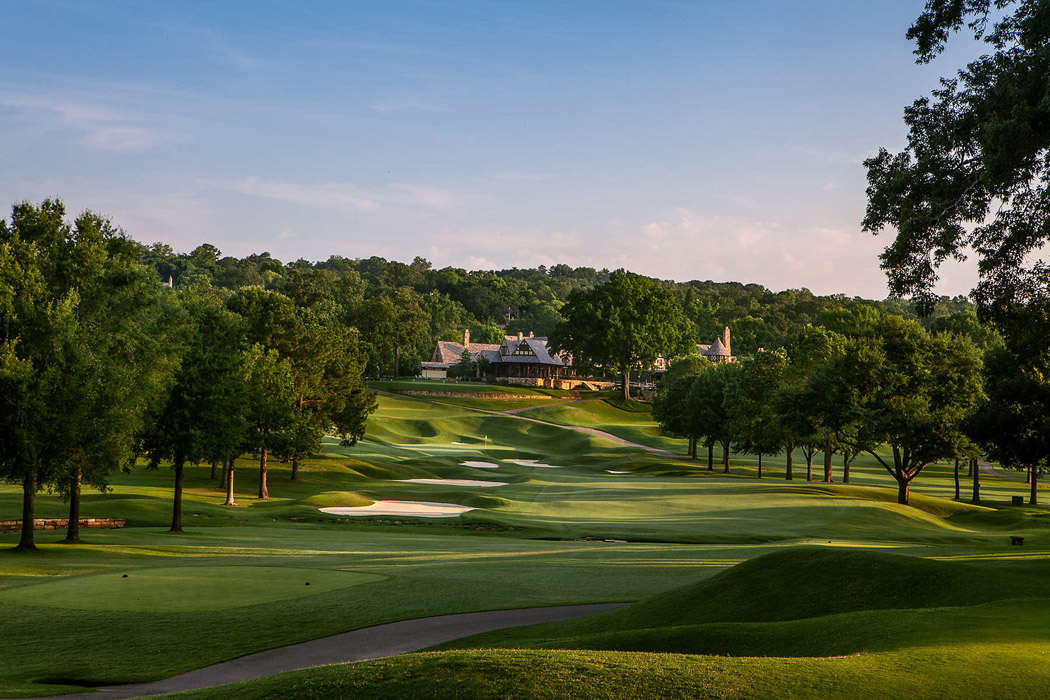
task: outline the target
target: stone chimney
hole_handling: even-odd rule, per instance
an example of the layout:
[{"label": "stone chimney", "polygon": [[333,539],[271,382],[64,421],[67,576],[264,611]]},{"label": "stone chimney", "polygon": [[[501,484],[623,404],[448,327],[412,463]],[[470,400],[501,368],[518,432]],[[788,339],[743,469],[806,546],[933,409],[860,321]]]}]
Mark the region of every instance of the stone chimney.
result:
[{"label": "stone chimney", "polygon": [[469,329],[465,329],[463,336],[463,343],[464,349],[468,349],[470,342],[470,336]]},{"label": "stone chimney", "polygon": [[519,331],[517,337],[519,344],[523,339],[523,335],[522,331]]},{"label": "stone chimney", "polygon": [[723,344],[726,350],[726,354],[732,356],[730,341],[730,330],[728,326],[725,326],[723,333]]},{"label": "stone chimney", "polygon": [[530,331],[528,337],[533,338],[534,336],[534,332],[532,331]]}]

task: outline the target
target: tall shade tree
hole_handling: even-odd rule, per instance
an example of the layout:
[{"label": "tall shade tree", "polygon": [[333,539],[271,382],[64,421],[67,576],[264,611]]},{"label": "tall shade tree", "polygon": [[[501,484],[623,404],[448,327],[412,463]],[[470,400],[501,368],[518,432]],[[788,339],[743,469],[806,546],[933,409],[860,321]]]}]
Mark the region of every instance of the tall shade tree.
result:
[{"label": "tall shade tree", "polygon": [[70,226],[62,202],[48,199],[38,206],[25,202],[14,205],[10,223],[0,220],[0,397],[0,476],[23,485],[21,549],[34,549],[35,493],[44,485],[69,495],[72,526],[66,538],[78,540],[79,496],[82,479],[103,488],[108,474],[127,460],[152,396],[159,394],[177,359],[168,342],[164,315],[165,298],[154,272],[138,264],[138,248],[101,216],[86,211]]},{"label": "tall shade tree", "polygon": [[561,311],[567,320],[557,326],[551,340],[553,347],[572,353],[573,363],[616,369],[623,377],[623,397],[629,399],[629,373],[633,368],[650,369],[660,356],[671,358],[688,353],[693,340],[679,304],[671,291],[660,286],[653,280],[621,269],[612,273],[606,283],[587,290],[573,290]]},{"label": "tall shade tree", "polygon": [[289,361],[281,358],[277,351],[256,344],[249,349],[246,367],[246,382],[247,398],[245,411],[247,426],[245,447],[259,453],[259,478],[258,499],[268,499],[268,457],[271,452],[285,453],[289,450],[290,434],[295,421],[294,406],[295,397],[294,370]]},{"label": "tall shade tree", "polygon": [[182,503],[185,463],[232,461],[242,452],[246,429],[245,413],[246,409],[244,326],[242,318],[223,308],[217,294],[206,283],[185,288],[178,293],[186,329],[181,338],[183,359],[165,400],[142,434],[142,450],[155,468],[162,460],[170,461],[174,470],[173,510],[170,532],[182,532]]},{"label": "tall shade tree", "polygon": [[416,350],[429,339],[430,321],[420,304],[418,295],[407,289],[400,289],[390,296],[376,296],[364,302],[356,324],[364,338],[377,352],[377,369],[381,369],[386,357],[393,357],[393,374],[396,378],[400,373],[401,353],[406,350]]},{"label": "tall shade tree", "polygon": [[909,142],[904,151],[893,155],[885,149],[864,163],[868,170],[868,205],[863,227],[874,234],[890,226],[897,235],[881,256],[893,294],[913,294],[927,309],[935,300],[934,287],[942,261],[961,257],[969,250],[976,252],[980,279],[974,298],[987,312],[1009,314],[1014,305],[1046,292],[1046,265],[1032,256],[1050,237],[1050,80],[1050,5],[1044,0],[928,0],[925,10],[908,32],[920,64],[933,61],[956,31],[967,31],[988,44],[991,52],[975,60],[931,93],[904,110]]},{"label": "tall shade tree", "polygon": [[699,375],[693,383],[688,397],[690,418],[692,425],[690,429],[694,434],[703,438],[709,449],[708,469],[712,468],[711,453],[714,443],[721,447],[724,473],[730,473],[730,455],[734,438],[733,425],[730,419],[734,398],[729,394],[729,389],[740,369],[740,364],[719,364]]},{"label": "tall shade tree", "polygon": [[781,386],[776,399],[787,450],[787,479],[792,479],[792,453],[795,447],[801,447],[807,463],[807,481],[812,481],[814,456],[818,450],[825,450],[825,479],[830,481],[830,468],[835,426],[828,423],[829,413],[824,405],[814,403],[810,386],[821,369],[834,359],[842,354],[847,339],[842,335],[818,325],[807,324],[788,342],[787,351],[790,361],[784,372]]},{"label": "tall shade tree", "polygon": [[778,453],[785,443],[783,424],[776,408],[776,399],[789,363],[786,351],[778,350],[758,353],[753,357],[740,363],[740,369],[731,375],[724,399],[727,416],[739,451],[758,456],[758,478],[762,477],[762,456]]},{"label": "tall shade tree", "polygon": [[1030,485],[1030,504],[1036,505],[1038,501],[1038,478],[1050,471],[1050,352],[1045,352],[1034,363],[1028,353],[1017,353],[1008,348],[993,348],[987,355],[985,363],[987,402],[983,403],[974,419],[975,435],[988,450],[988,456],[1005,467],[1026,471]]},{"label": "tall shade tree", "polygon": [[699,356],[687,356],[674,362],[661,380],[658,388],[658,392],[652,403],[652,415],[655,421],[659,423],[663,432],[674,437],[686,438],[688,442],[687,455],[696,459],[698,437],[690,410],[689,398],[693,385],[700,374],[714,365]]},{"label": "tall shade tree", "polygon": [[898,502],[907,506],[911,482],[932,462],[956,455],[965,439],[964,429],[969,414],[982,398],[982,358],[974,344],[967,338],[946,334],[931,336],[917,323],[892,316],[881,319],[876,337],[848,345],[842,366],[841,379],[857,388],[865,441],[870,445],[887,445],[892,453],[888,459],[873,447],[868,451],[898,482]]},{"label": "tall shade tree", "polygon": [[298,480],[300,460],[319,449],[324,436],[332,430],[343,439],[344,445],[351,446],[363,435],[365,419],[377,406],[375,397],[366,391],[361,381],[366,360],[357,343],[357,332],[300,309],[301,323],[297,343],[288,356],[292,368],[294,401],[293,421],[289,436],[287,455],[292,463],[292,480]]}]

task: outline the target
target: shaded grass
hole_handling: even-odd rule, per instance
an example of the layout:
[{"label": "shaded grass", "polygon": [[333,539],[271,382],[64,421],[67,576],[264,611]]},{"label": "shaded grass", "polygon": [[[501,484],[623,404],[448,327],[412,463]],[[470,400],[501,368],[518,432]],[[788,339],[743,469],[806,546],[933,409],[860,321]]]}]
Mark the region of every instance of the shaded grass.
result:
[{"label": "shaded grass", "polygon": [[939,648],[912,653],[878,654],[827,659],[801,658],[735,658],[667,654],[583,651],[490,650],[414,654],[382,660],[295,671],[255,681],[164,697],[245,699],[279,697],[311,698],[362,697],[381,699],[596,698],[658,699],[673,697],[692,698],[967,698],[980,697],[1025,698],[1042,697],[1050,684],[1050,664],[1015,662],[1033,650],[1020,643],[990,645],[960,644],[954,656],[945,658]]}]

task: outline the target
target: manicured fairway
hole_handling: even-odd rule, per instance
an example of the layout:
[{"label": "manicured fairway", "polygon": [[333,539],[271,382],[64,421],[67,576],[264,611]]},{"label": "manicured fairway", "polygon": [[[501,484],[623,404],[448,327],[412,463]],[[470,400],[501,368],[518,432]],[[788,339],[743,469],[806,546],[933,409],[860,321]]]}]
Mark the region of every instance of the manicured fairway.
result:
[{"label": "manicured fairway", "polygon": [[383,580],[385,576],[323,569],[243,565],[239,566],[191,566],[133,569],[126,573],[110,572],[84,576],[64,577],[58,580],[26,585],[0,591],[0,604],[49,607],[83,610],[182,612],[197,610],[215,610],[270,603]]},{"label": "manicured fairway", "polygon": [[[125,530],[84,531],[82,546],[57,545],[64,532],[39,532],[40,554],[9,552],[18,534],[0,534],[0,625],[9,653],[0,654],[0,694],[46,695],[89,685],[150,680],[268,648],[389,621],[449,613],[532,606],[640,600],[698,584],[740,562],[806,545],[828,550],[896,553],[923,560],[967,563],[980,580],[1011,595],[987,595],[987,605],[954,613],[943,583],[914,582],[930,591],[919,609],[838,609],[827,601],[842,594],[842,583],[823,590],[805,576],[791,580],[771,567],[731,587],[763,591],[760,581],[833,614],[791,621],[696,620],[687,626],[575,628],[547,638],[592,651],[459,651],[315,672],[319,697],[346,682],[360,683],[375,697],[412,695],[415,672],[443,670],[457,680],[477,671],[460,693],[499,696],[500,688],[565,689],[574,670],[598,683],[580,698],[631,677],[654,698],[660,681],[725,694],[785,686],[808,698],[840,676],[844,682],[890,668],[913,668],[903,649],[910,645],[947,674],[967,674],[972,660],[996,668],[1005,651],[951,631],[971,626],[1006,649],[1030,642],[1033,655],[1045,653],[1038,627],[1050,612],[1009,598],[1045,595],[1032,587],[1045,576],[1050,548],[1050,518],[1046,509],[1008,506],[1010,496],[1025,493],[1024,483],[984,477],[982,507],[953,501],[949,466],[933,464],[915,483],[912,507],[897,506],[892,481],[870,456],[857,459],[851,485],[806,483],[805,465],[796,453],[796,481],[783,481],[783,455],[766,459],[767,478],[755,479],[755,458],[733,455],[733,474],[707,470],[703,461],[670,458],[562,427],[405,396],[383,395],[365,440],[350,450],[333,441],[302,465],[300,482],[289,482],[289,465],[270,460],[270,500],[257,500],[257,466],[249,457],[238,461],[235,479],[237,507],[228,507],[206,464],[187,468],[183,535],[169,535],[171,471],[140,468],[114,476],[110,494],[85,494],[82,516],[127,517]],[[542,408],[591,427],[684,452],[684,443],[656,435],[645,411],[624,411],[605,401]],[[451,503],[473,510],[452,518],[337,517],[319,509],[366,507],[379,500]],[[626,654],[625,650],[774,655],[879,652],[847,661],[816,659],[731,660],[705,656]],[[0,485],[0,520],[18,518],[21,497],[14,486]],[[40,494],[38,517],[64,517],[66,507],[56,495]],[[672,620],[716,595],[711,589],[675,603]],[[494,644],[537,646],[524,637],[493,640]],[[450,686],[435,684],[433,697],[456,697]],[[1028,687],[1011,668],[1014,697]],[[478,480],[503,482],[497,489],[466,485]],[[1026,537],[1024,548],[1008,545],[1011,534]],[[740,610],[740,599],[720,606]],[[810,646],[791,646],[802,635]]]}]

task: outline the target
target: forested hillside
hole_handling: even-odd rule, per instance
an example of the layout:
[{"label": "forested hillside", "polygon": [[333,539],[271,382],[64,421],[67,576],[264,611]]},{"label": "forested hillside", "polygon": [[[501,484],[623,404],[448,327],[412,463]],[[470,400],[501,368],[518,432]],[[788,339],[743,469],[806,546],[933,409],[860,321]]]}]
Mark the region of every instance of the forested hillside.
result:
[{"label": "forested hillside", "polygon": [[[216,247],[206,243],[187,253],[177,254],[167,244],[157,243],[141,248],[142,261],[155,269],[161,279],[180,287],[204,276],[215,286],[231,290],[255,284],[286,294],[299,306],[332,316],[359,329],[369,355],[368,376],[392,373],[395,347],[399,349],[401,374],[414,373],[420,361],[428,359],[436,340],[461,340],[463,329],[469,329],[474,342],[499,342],[504,333],[531,332],[546,337],[563,318],[561,308],[572,289],[592,287],[608,280],[610,270],[585,267],[574,268],[562,264],[532,269],[474,270],[448,267],[435,270],[425,258],[417,257],[409,264],[377,257],[354,259],[332,256],[321,262],[276,260],[265,252],[241,258],[223,256]],[[761,348],[776,348],[823,311],[866,304],[910,318],[918,318],[910,304],[893,300],[876,301],[841,295],[818,296],[803,288],[774,292],[758,284],[693,280],[688,282],[659,281],[674,292],[698,342],[711,342],[726,325],[731,328],[734,354],[746,356]],[[964,297],[943,298],[922,322],[973,328],[971,306]]]}]

